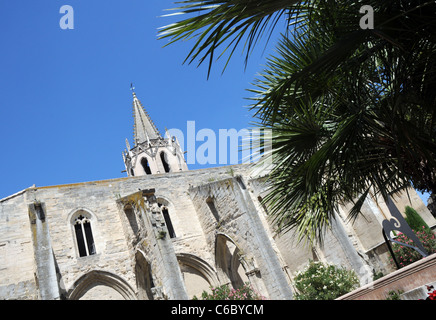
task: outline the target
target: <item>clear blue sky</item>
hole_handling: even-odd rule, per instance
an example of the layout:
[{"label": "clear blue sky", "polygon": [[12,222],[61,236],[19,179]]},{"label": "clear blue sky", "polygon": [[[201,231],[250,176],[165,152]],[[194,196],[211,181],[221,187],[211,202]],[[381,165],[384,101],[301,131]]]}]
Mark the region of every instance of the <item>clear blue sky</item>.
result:
[{"label": "clear blue sky", "polygon": [[[13,0],[1,0],[0,5],[0,128],[1,146],[0,199],[32,185],[42,186],[125,177],[121,153],[125,146],[125,137],[132,143],[133,130],[132,101],[129,85],[133,81],[138,96],[161,132],[167,127],[186,130],[187,121],[195,120],[197,130],[202,128],[219,129],[240,129],[250,127],[251,115],[245,106],[249,103],[245,98],[252,96],[246,90],[272,50],[268,48],[263,54],[263,47],[252,55],[248,68],[244,71],[243,56],[236,54],[225,73],[221,75],[222,62],[216,65],[209,80],[206,79],[206,66],[181,65],[193,42],[179,43],[163,48],[166,40],[157,40],[157,28],[175,21],[175,18],[161,18],[165,10],[174,6],[171,0],[88,1],[82,0]],[[58,10],[64,5],[71,5],[74,10],[74,30],[62,30],[58,24],[62,16]],[[190,165],[190,169],[198,169],[201,165]]]},{"label": "clear blue sky", "polygon": [[[0,1],[0,99],[1,106],[0,123],[1,148],[0,199],[32,185],[43,186],[115,178],[125,176],[121,153],[125,146],[125,137],[133,144],[132,96],[129,89],[131,81],[135,84],[137,94],[162,134],[166,128],[178,128],[185,132],[188,121],[195,121],[197,130],[203,128],[214,129],[247,128],[252,120],[246,107],[249,102],[245,98],[252,96],[245,89],[249,87],[266,55],[255,54],[245,72],[241,56],[237,55],[225,73],[221,76],[222,64],[217,65],[208,81],[205,67],[181,64],[193,43],[176,44],[163,48],[166,40],[157,40],[157,29],[176,20],[162,17],[164,10],[174,6],[172,1],[162,0],[94,1],[74,0],[68,1],[20,0]],[[74,30],[62,30],[58,24],[62,16],[58,10],[66,3],[74,8]],[[200,165],[190,165],[190,169],[200,168]]]}]

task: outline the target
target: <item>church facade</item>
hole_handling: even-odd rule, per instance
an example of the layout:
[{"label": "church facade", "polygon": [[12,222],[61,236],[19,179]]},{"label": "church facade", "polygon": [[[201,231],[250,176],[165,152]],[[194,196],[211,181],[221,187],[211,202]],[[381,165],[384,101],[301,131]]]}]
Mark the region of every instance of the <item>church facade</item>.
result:
[{"label": "church facade", "polygon": [[[267,176],[253,175],[250,165],[245,164],[189,171],[180,144],[174,136],[163,138],[138,99],[133,92],[134,132],[134,147],[126,141],[127,149],[122,153],[128,177],[115,179],[45,187],[31,187],[0,200],[0,299],[145,299],[149,300],[170,299],[190,299],[204,290],[224,284],[237,288],[247,282],[266,299],[293,299],[292,278],[311,260],[318,260],[356,270],[362,284],[372,281],[372,271],[387,273],[394,271],[388,262],[389,254],[381,232],[381,221],[391,216],[383,200],[369,197],[362,208],[362,215],[352,224],[346,221],[348,206],[341,207],[322,244],[310,248],[296,242],[292,233],[276,234],[268,218],[268,208],[261,204]],[[436,221],[413,189],[409,195],[395,199],[397,206],[402,213],[406,205],[414,206],[430,227],[436,225]]]}]

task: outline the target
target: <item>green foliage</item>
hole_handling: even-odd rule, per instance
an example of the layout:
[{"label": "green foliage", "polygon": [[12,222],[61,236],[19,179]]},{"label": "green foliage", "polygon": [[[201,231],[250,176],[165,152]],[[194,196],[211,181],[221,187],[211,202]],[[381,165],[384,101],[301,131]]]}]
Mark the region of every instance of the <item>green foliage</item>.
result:
[{"label": "green foliage", "polygon": [[[392,243],[392,248],[395,256],[401,268],[406,266],[423,258],[417,251],[411,248],[396,243]],[[416,231],[412,229],[412,230],[420,241],[426,250],[428,254],[436,253],[436,238],[432,231],[427,230],[424,225]],[[405,234],[399,233],[396,239],[397,241],[414,246],[413,240],[409,239]],[[390,262],[392,266],[396,267],[394,262],[391,257]]]},{"label": "green foliage", "polygon": [[[420,70],[426,70],[430,64],[436,73],[436,36],[417,38],[413,31],[413,25],[405,13],[409,8],[420,22],[420,13],[410,8],[417,4],[404,1],[368,1],[376,13],[377,27],[385,36],[377,37],[370,31],[360,29],[353,11],[359,12],[355,1],[339,1],[332,11],[330,1],[308,1],[307,6],[313,5],[310,16],[297,27],[293,38],[284,35],[278,45],[277,55],[269,58],[267,66],[255,82],[253,110],[264,126],[271,128],[273,132],[272,151],[264,160],[273,164],[273,169],[269,176],[269,193],[264,198],[272,218],[282,232],[295,229],[301,238],[322,240],[322,236],[335,214],[338,205],[345,202],[354,203],[349,218],[356,219],[370,190],[383,196],[396,193],[410,186],[410,180],[416,188],[436,188],[436,181],[430,177],[436,177],[436,122],[434,118],[434,90],[426,84],[429,74],[423,78]],[[425,83],[419,92],[406,85],[411,74],[419,74],[413,87]],[[389,27],[391,22],[404,27],[401,32],[395,32]],[[402,50],[415,45],[422,48],[421,52]],[[393,20],[385,25],[382,18]],[[425,3],[436,9],[436,3]]]},{"label": "green foliage", "polygon": [[331,265],[324,264],[320,262],[315,262],[311,261],[305,269],[297,273],[296,277],[294,279],[296,291],[295,298],[298,300],[333,300],[355,289],[359,286],[359,280],[355,272],[351,270],[348,270]]},{"label": "green foliage", "polygon": [[416,210],[409,206],[406,206],[405,211],[406,217],[405,219],[410,228],[416,230],[420,230],[424,228],[421,227],[425,227],[424,229],[429,231],[431,230],[424,220],[423,219],[416,211]]},{"label": "green foliage", "polygon": [[403,293],[405,292],[402,290],[390,290],[388,293],[388,297],[387,295],[386,300],[401,300],[400,296],[401,296],[402,292]]},{"label": "green foliage", "polygon": [[158,234],[157,238],[158,240],[162,240],[165,239],[167,233],[164,231],[159,231]]},{"label": "green foliage", "polygon": [[[198,58],[198,66],[205,61],[209,63],[208,76],[210,73],[211,67],[216,58],[228,54],[227,65],[238,46],[243,46],[246,53],[246,60],[259,39],[267,33],[271,34],[274,28],[283,16],[289,15],[297,0],[208,0],[202,1],[194,0],[187,0],[179,3],[184,5],[169,10],[177,12],[166,17],[182,15],[185,19],[160,28],[160,38],[170,38],[170,43],[189,40],[197,38],[185,61],[191,63]],[[218,48],[224,49],[220,53],[216,52]]]},{"label": "green foliage", "polygon": [[379,271],[380,272],[376,272],[374,269],[373,272],[373,281],[375,281],[383,277],[384,277],[384,276],[383,272]]},{"label": "green foliage", "polygon": [[[161,38],[169,38],[173,42],[195,39],[186,61],[209,62],[209,71],[217,57],[228,55],[227,64],[237,47],[242,47],[247,56],[263,37],[269,39],[274,29],[281,26],[283,32],[276,46],[276,53],[268,58],[265,69],[260,72],[251,91],[254,97],[251,109],[260,127],[273,129],[272,151],[265,154],[262,160],[273,166],[268,178],[268,195],[263,198],[270,214],[279,231],[296,230],[300,240],[321,240],[340,204],[354,202],[349,218],[357,217],[370,190],[377,196],[393,195],[412,185],[420,191],[436,191],[436,121],[435,116],[436,80],[436,15],[425,12],[436,12],[436,2],[426,0],[368,0],[364,2],[348,0],[310,0],[306,1],[280,0],[186,0],[176,9],[182,20],[161,29]],[[361,5],[373,6],[375,17],[375,29],[361,30],[359,23]]]},{"label": "green foliage", "polygon": [[[237,289],[230,288],[229,285],[223,285],[215,288],[211,287],[212,294],[206,291],[202,291],[201,300],[264,300],[265,298],[255,291],[249,283],[245,283],[241,288]],[[192,300],[200,300],[195,295]]]}]

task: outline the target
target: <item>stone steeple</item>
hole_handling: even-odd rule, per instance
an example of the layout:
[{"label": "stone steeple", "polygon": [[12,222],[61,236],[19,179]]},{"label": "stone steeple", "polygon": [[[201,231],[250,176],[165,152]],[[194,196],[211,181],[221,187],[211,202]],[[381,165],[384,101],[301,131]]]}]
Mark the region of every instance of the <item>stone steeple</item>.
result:
[{"label": "stone steeple", "polygon": [[168,130],[165,138],[162,137],[158,130],[139,100],[136,95],[133,85],[131,86],[133,98],[134,134],[134,145],[133,149],[126,138],[126,149],[123,153],[123,158],[128,176],[136,176],[183,171],[189,170],[184,158],[184,154],[176,137],[170,137]]},{"label": "stone steeple", "polygon": [[160,134],[153,122],[137,97],[133,86],[131,86],[133,97],[133,104],[134,126],[134,142],[135,146],[148,140],[151,140],[161,138]]}]

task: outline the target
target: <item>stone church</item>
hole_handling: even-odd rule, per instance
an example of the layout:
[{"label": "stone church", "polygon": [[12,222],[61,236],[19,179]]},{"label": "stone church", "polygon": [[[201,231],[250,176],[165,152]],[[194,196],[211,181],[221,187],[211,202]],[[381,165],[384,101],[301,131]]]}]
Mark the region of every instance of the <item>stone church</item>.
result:
[{"label": "stone church", "polygon": [[[372,271],[388,273],[394,269],[388,264],[389,254],[381,232],[381,222],[391,214],[382,200],[368,197],[362,209],[363,215],[352,224],[346,221],[349,206],[342,207],[326,235],[323,246],[317,245],[311,248],[296,243],[292,233],[277,234],[268,218],[268,208],[261,204],[268,175],[254,175],[249,164],[245,164],[189,171],[177,138],[162,137],[133,91],[134,145],[122,153],[128,177],[114,179],[44,187],[33,186],[0,200],[0,299],[149,299],[189,299],[205,290],[225,283],[237,289],[247,281],[266,299],[293,299],[292,278],[311,260],[317,260],[356,270],[362,284],[372,281]],[[414,207],[431,227],[436,225],[436,221],[414,190],[409,190],[409,195],[394,200],[401,213],[406,205]]]}]

